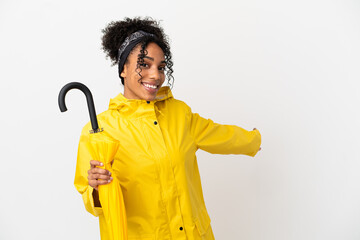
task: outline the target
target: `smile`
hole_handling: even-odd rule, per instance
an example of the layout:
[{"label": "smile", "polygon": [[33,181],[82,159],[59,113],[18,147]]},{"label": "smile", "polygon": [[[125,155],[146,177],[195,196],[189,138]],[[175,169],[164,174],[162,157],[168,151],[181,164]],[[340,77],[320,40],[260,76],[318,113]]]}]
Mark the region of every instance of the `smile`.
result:
[{"label": "smile", "polygon": [[147,90],[149,93],[154,94],[158,91],[158,89],[159,85],[154,85],[143,82],[141,83],[144,87],[146,91]]},{"label": "smile", "polygon": [[144,86],[155,89],[159,86],[156,85],[151,85],[146,83],[142,83]]}]

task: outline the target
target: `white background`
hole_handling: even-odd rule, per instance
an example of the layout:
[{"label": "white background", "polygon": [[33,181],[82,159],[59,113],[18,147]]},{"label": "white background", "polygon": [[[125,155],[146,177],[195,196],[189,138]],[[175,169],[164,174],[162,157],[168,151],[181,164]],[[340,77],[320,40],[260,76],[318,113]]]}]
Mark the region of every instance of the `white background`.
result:
[{"label": "white background", "polygon": [[76,90],[69,92],[66,99],[68,111],[61,114],[57,102],[58,92],[68,82],[81,81],[92,90],[98,114],[107,109],[109,100],[123,91],[115,69],[101,50],[101,30],[111,21],[129,17],[149,15],[160,21],[171,40],[175,73],[174,96],[190,105],[193,111],[218,123],[239,125],[249,130],[256,126],[262,134],[262,150],[253,158],[242,155],[212,155],[199,150],[198,157],[205,200],[216,239],[273,240],[316,240],[360,239],[360,160],[359,149],[360,93],[359,89],[360,71],[360,2],[356,0],[315,0],[287,1],[283,0],[221,1],[54,1],[46,0],[18,1],[0,0],[1,154],[0,239],[99,239],[98,220],[85,211],[80,194],[73,187],[77,149],[81,128],[89,119],[84,95]]}]

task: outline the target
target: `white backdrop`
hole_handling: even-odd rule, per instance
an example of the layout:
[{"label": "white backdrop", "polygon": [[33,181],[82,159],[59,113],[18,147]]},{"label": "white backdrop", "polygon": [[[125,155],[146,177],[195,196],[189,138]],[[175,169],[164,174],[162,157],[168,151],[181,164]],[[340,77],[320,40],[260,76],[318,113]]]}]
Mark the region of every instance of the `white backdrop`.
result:
[{"label": "white backdrop", "polygon": [[316,240],[360,239],[360,160],[359,149],[360,93],[359,89],[360,71],[360,2],[356,0],[313,0],[293,1],[277,0],[229,1],[100,1],[0,0],[0,11],[1,149],[0,239],[99,239],[98,220],[85,211],[80,194],[73,187],[77,149],[81,128],[89,119],[84,95],[76,90],[69,92],[66,99],[68,111],[61,114],[57,104],[58,91],[68,82],[79,81],[87,85],[94,95],[97,113],[106,110],[110,99],[122,91],[116,67],[112,67],[101,50],[101,30],[111,21],[131,17],[148,15],[160,20],[171,40],[175,73],[174,96],[190,105],[193,111],[218,123],[238,125],[247,129],[258,128],[262,135],[262,149],[255,158],[242,155],[212,155],[198,150],[198,159],[206,205],[216,239],[275,240]]}]

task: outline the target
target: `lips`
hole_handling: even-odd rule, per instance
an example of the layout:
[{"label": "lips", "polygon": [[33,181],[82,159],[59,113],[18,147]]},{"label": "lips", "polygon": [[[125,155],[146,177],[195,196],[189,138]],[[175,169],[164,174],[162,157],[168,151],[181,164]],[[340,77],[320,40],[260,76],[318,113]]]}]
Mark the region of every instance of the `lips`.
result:
[{"label": "lips", "polygon": [[141,84],[148,92],[152,93],[156,93],[158,89],[159,85],[153,84],[151,83],[141,82]]},{"label": "lips", "polygon": [[158,88],[158,85],[154,84],[146,83],[147,82],[142,82],[143,85],[147,87],[155,89]]}]

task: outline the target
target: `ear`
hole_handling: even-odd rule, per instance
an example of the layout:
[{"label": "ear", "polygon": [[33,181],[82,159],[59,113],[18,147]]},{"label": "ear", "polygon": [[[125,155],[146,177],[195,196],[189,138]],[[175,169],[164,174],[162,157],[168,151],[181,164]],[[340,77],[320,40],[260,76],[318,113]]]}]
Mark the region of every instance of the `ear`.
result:
[{"label": "ear", "polygon": [[124,64],[123,69],[120,75],[121,77],[125,78],[127,74],[127,64]]}]

